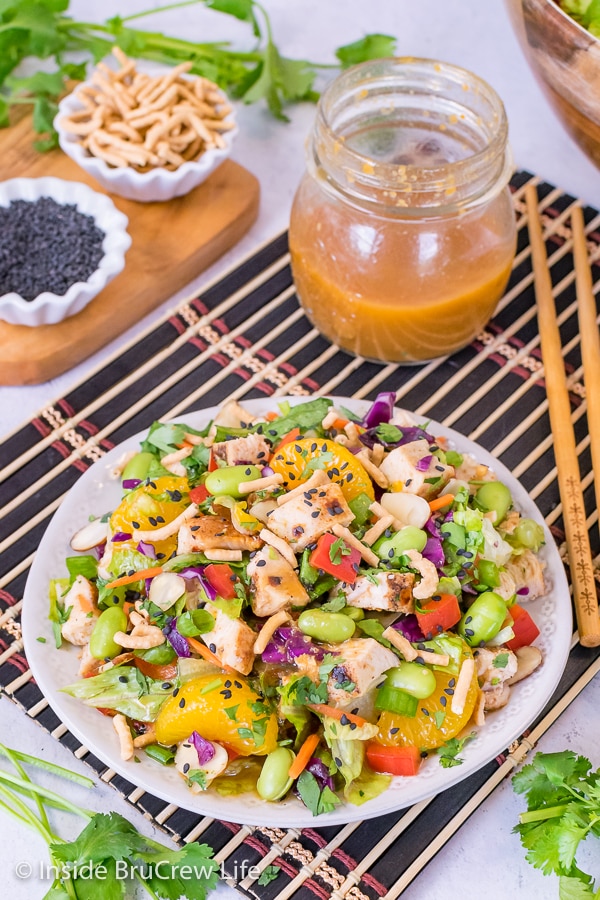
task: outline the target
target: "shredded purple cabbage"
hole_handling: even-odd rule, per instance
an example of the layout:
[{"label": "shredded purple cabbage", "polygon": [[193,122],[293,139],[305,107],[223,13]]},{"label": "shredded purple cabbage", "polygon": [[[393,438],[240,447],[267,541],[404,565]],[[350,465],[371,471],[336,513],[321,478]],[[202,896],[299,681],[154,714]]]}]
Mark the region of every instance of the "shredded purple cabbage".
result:
[{"label": "shredded purple cabbage", "polygon": [[383,423],[388,423],[392,417],[396,398],[395,392],[382,392],[377,395],[375,400],[362,421],[363,426],[368,429],[374,428]]},{"label": "shredded purple cabbage", "polygon": [[425,472],[429,469],[431,462],[434,456],[430,454],[419,459],[415,465],[415,469],[420,472]]},{"label": "shredded purple cabbage", "polygon": [[419,625],[415,614],[408,614],[395,621],[392,627],[403,634],[412,644],[426,639]]},{"label": "shredded purple cabbage", "polygon": [[154,545],[148,542],[143,541],[139,541],[136,547],[136,551],[149,558],[156,559],[156,551]]},{"label": "shredded purple cabbage", "polygon": [[418,440],[425,440],[430,444],[434,443],[435,437],[427,432],[419,426],[397,426],[403,436],[396,441],[384,441],[377,433],[377,428],[371,428],[360,434],[359,439],[367,447],[372,448],[376,443],[380,443],[388,450],[393,449]]},{"label": "shredded purple cabbage", "polygon": [[122,485],[123,489],[127,490],[131,490],[135,488],[141,484],[141,479],[130,478],[132,479],[126,479],[122,481]]},{"label": "shredded purple cabbage", "polygon": [[163,633],[178,657],[184,657],[186,658],[191,656],[189,645],[185,637],[178,632],[176,625],[176,619],[172,617],[163,629]]},{"label": "shredded purple cabbage", "polygon": [[431,536],[441,538],[441,534],[440,529],[435,519],[431,515],[425,524],[424,528]]},{"label": "shredded purple cabbage", "polygon": [[306,767],[307,771],[311,773],[315,778],[321,790],[326,787],[333,791],[335,790],[334,782],[332,777],[329,773],[327,768],[321,759],[317,757],[312,757],[309,761]]},{"label": "shredded purple cabbage", "polygon": [[298,656],[309,655],[321,660],[324,656],[325,652],[322,648],[318,647],[299,629],[289,626],[277,628],[262,654],[262,661],[266,663],[293,663]]},{"label": "shredded purple cabbage", "polygon": [[518,589],[517,588],[516,594],[522,596],[529,594],[530,590],[527,586],[525,586]]},{"label": "shredded purple cabbage", "polygon": [[196,749],[198,756],[199,764],[202,768],[215,757],[215,749],[212,743],[201,736],[197,731],[193,731],[188,740]]},{"label": "shredded purple cabbage", "polygon": [[111,537],[111,542],[123,542],[132,539],[132,534],[124,532],[117,532]]},{"label": "shredded purple cabbage", "polygon": [[269,466],[264,466],[261,470],[261,475],[262,477],[266,477],[271,476],[275,474],[274,470]]},{"label": "shredded purple cabbage", "polygon": [[197,580],[207,599],[211,601],[215,600],[217,596],[217,592],[204,575],[205,570],[205,566],[189,566],[176,573],[187,579],[195,579]]},{"label": "shredded purple cabbage", "polygon": [[436,566],[436,568],[441,569],[445,564],[445,557],[441,540],[437,537],[432,536],[427,539],[425,547],[422,551],[422,555]]}]

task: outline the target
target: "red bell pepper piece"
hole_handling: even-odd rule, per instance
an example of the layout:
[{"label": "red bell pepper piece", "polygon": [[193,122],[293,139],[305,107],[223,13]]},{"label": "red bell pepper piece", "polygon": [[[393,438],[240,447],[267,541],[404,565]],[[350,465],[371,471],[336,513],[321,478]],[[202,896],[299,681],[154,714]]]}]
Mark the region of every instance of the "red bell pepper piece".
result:
[{"label": "red bell pepper piece", "polygon": [[516,603],[507,609],[513,620],[513,625],[514,637],[510,640],[506,642],[506,646],[513,651],[521,647],[530,645],[539,636],[540,632],[537,626],[528,611]]},{"label": "red bell pepper piece", "polygon": [[191,488],[189,493],[190,499],[193,503],[200,504],[206,500],[209,495],[207,490],[204,484],[197,485],[199,486]]},{"label": "red bell pepper piece", "polygon": [[428,639],[448,630],[461,620],[461,612],[457,597],[453,594],[439,594],[439,599],[433,599],[423,604],[420,609],[415,610],[419,626],[424,635]]},{"label": "red bell pepper piece", "polygon": [[326,533],[319,538],[317,546],[312,552],[309,559],[310,565],[333,576],[341,581],[352,584],[356,581],[358,568],[362,557],[358,550],[347,545],[343,540],[330,533]]},{"label": "red bell pepper piece", "polygon": [[381,745],[374,742],[369,742],[366,747],[366,755],[368,763],[374,771],[393,775],[406,776],[416,775],[420,767],[422,760],[419,748],[415,746],[404,746],[398,747]]},{"label": "red bell pepper piece", "polygon": [[215,471],[218,467],[217,460],[211,448],[207,470],[210,472]]},{"label": "red bell pepper piece", "polygon": [[235,587],[236,577],[231,567],[227,564],[211,564],[205,568],[204,575],[210,584],[223,599],[232,599],[236,597]]}]

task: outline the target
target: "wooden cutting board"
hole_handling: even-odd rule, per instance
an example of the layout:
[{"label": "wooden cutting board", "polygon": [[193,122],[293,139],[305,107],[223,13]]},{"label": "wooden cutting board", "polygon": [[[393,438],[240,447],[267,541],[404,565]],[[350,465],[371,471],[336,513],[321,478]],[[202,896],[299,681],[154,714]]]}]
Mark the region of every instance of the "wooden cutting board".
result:
[{"label": "wooden cutting board", "polygon": [[[117,206],[129,219],[128,230],[132,240],[123,271],[79,313],[54,325],[31,327],[12,325],[0,320],[0,385],[19,385],[43,382],[62,373],[83,360],[122,333],[170,296],[180,290],[239,240],[257,218],[260,191],[257,179],[242,166],[228,159],[202,184],[187,195],[164,203],[139,203],[110,195]],[[31,122],[28,116],[5,129],[0,129],[0,180],[21,176],[34,177],[52,176],[85,183],[101,193],[103,189],[59,149],[42,155],[33,149]]]}]

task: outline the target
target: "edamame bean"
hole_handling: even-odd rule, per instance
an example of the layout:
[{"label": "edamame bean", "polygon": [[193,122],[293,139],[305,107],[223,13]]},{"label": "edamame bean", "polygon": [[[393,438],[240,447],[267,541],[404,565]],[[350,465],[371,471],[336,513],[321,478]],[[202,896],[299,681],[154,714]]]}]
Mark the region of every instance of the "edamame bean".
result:
[{"label": "edamame bean", "polygon": [[239,489],[241,483],[255,480],[261,478],[261,469],[253,465],[240,465],[236,466],[227,466],[220,468],[208,473],[204,484],[209,493],[215,496],[224,495],[238,498],[242,496]]},{"label": "edamame bean", "polygon": [[412,549],[421,552],[425,547],[427,540],[427,533],[423,530],[410,525],[403,528],[391,537],[376,542],[373,548],[381,559],[390,559],[401,556],[405,552]]},{"label": "edamame bean", "polygon": [[297,624],[304,633],[318,640],[325,642],[340,643],[351,638],[355,630],[355,622],[347,615],[340,613],[333,613],[314,609],[301,612]]},{"label": "edamame bean", "polygon": [[289,770],[295,759],[295,753],[288,748],[280,747],[268,754],[262,767],[260,775],[257,781],[257,792],[262,799],[269,801],[275,801],[281,799],[289,790],[293,782],[289,775]]},{"label": "edamame bean", "polygon": [[155,460],[154,455],[150,452],[144,451],[138,453],[130,459],[123,470],[121,477],[122,481],[133,479],[143,481],[147,475],[151,465]]},{"label": "edamame bean", "polygon": [[127,616],[120,606],[114,606],[103,611],[97,620],[90,639],[90,652],[93,657],[98,659],[111,658],[119,654],[123,648],[114,641],[114,635],[120,631],[126,631],[128,622]]},{"label": "edamame bean", "polygon": [[340,611],[342,614],[347,616],[354,621],[362,621],[365,617],[365,613],[363,609],[356,607],[348,606],[344,606]]},{"label": "edamame bean", "polygon": [[507,605],[503,598],[498,594],[492,591],[487,591],[479,595],[463,616],[457,626],[457,631],[470,646],[476,646],[495,637],[501,629],[507,614]]},{"label": "edamame bean", "polygon": [[386,674],[386,683],[392,687],[403,691],[419,699],[426,699],[435,691],[437,683],[433,671],[424,665],[412,662],[400,662],[398,666],[388,670]]},{"label": "edamame bean", "polygon": [[512,499],[510,491],[502,482],[496,481],[491,481],[483,484],[478,490],[475,496],[475,500],[479,507],[487,511],[492,511],[496,513],[496,517],[493,524],[496,525],[502,521],[505,517],[512,504]]}]

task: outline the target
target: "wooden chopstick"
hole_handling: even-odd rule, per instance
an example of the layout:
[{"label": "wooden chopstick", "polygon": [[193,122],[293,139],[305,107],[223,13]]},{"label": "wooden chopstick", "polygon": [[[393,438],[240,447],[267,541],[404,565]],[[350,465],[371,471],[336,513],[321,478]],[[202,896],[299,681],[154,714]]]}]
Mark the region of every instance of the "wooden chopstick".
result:
[{"label": "wooden chopstick", "polygon": [[542,355],[554,451],[562,506],[580,644],[587,647],[600,646],[600,617],[579,467],[563,358],[561,341],[538,208],[537,189],[531,182],[525,190],[529,221],[529,228]]},{"label": "wooden chopstick", "polygon": [[590,440],[592,464],[597,508],[600,510],[600,332],[597,320],[596,298],[593,291],[592,278],[582,209],[578,206],[571,211],[571,221],[573,238],[579,325],[587,406],[587,418]]}]

